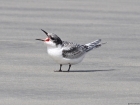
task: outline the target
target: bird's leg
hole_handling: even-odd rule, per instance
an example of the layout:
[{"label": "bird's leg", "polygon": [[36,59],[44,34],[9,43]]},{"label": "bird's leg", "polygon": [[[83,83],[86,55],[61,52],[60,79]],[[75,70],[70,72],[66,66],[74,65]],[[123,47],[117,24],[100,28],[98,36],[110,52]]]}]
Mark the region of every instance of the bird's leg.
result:
[{"label": "bird's leg", "polygon": [[62,69],[61,71],[62,64],[60,64],[60,68],[59,70],[61,73]]},{"label": "bird's leg", "polygon": [[71,64],[69,64],[68,73],[70,69],[71,68]]}]

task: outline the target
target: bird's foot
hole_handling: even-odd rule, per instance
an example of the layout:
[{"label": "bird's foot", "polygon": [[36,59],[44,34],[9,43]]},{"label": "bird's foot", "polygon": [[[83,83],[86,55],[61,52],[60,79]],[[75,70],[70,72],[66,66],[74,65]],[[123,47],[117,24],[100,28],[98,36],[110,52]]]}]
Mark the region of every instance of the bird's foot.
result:
[{"label": "bird's foot", "polygon": [[62,72],[62,70],[55,70],[57,71],[53,71],[56,72]]},{"label": "bird's foot", "polygon": [[59,70],[59,72],[62,72],[62,70]]}]

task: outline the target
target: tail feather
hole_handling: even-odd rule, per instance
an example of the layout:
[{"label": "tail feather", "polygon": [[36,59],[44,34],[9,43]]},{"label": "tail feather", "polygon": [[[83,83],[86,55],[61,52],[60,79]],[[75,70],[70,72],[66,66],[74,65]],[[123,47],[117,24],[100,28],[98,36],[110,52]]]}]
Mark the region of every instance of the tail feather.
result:
[{"label": "tail feather", "polygon": [[101,46],[103,44],[107,44],[105,43],[100,43],[101,41],[101,39],[97,39],[99,40],[94,40],[96,41],[92,42],[85,44],[86,49],[86,53],[87,52],[95,48],[97,48]]}]

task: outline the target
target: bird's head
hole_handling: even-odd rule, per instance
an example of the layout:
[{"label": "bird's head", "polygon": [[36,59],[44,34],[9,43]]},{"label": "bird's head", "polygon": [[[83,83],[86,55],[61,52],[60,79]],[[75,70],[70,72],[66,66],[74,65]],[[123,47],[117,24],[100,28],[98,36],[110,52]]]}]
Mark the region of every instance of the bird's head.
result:
[{"label": "bird's head", "polygon": [[45,39],[35,39],[41,41],[42,41],[49,46],[51,46],[54,47],[52,46],[62,45],[62,41],[56,34],[52,33],[48,33],[45,31],[41,29],[47,36],[47,38]]}]

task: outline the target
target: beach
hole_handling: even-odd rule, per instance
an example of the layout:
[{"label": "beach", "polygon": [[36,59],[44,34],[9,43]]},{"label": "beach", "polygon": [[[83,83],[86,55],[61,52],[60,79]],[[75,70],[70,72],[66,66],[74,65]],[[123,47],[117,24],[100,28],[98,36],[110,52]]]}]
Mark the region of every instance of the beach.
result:
[{"label": "beach", "polygon": [[[101,0],[64,0],[60,1],[54,0],[41,0],[37,1],[31,0],[1,0],[0,3],[0,50],[0,105],[66,105],[127,105],[130,103],[140,103],[140,34],[140,1],[136,0],[116,0],[118,1],[108,0],[105,1]],[[59,69],[59,65],[50,58],[47,54],[47,49],[44,43],[34,39],[40,38],[44,39],[47,36],[40,30],[42,29],[50,33],[55,33],[63,40],[83,44],[91,42],[97,39],[102,39],[103,43],[108,42],[101,47],[91,51],[87,54],[82,62],[76,65],[72,65],[70,72],[53,72]],[[65,71],[68,69],[68,65],[64,65],[61,69]]]}]

